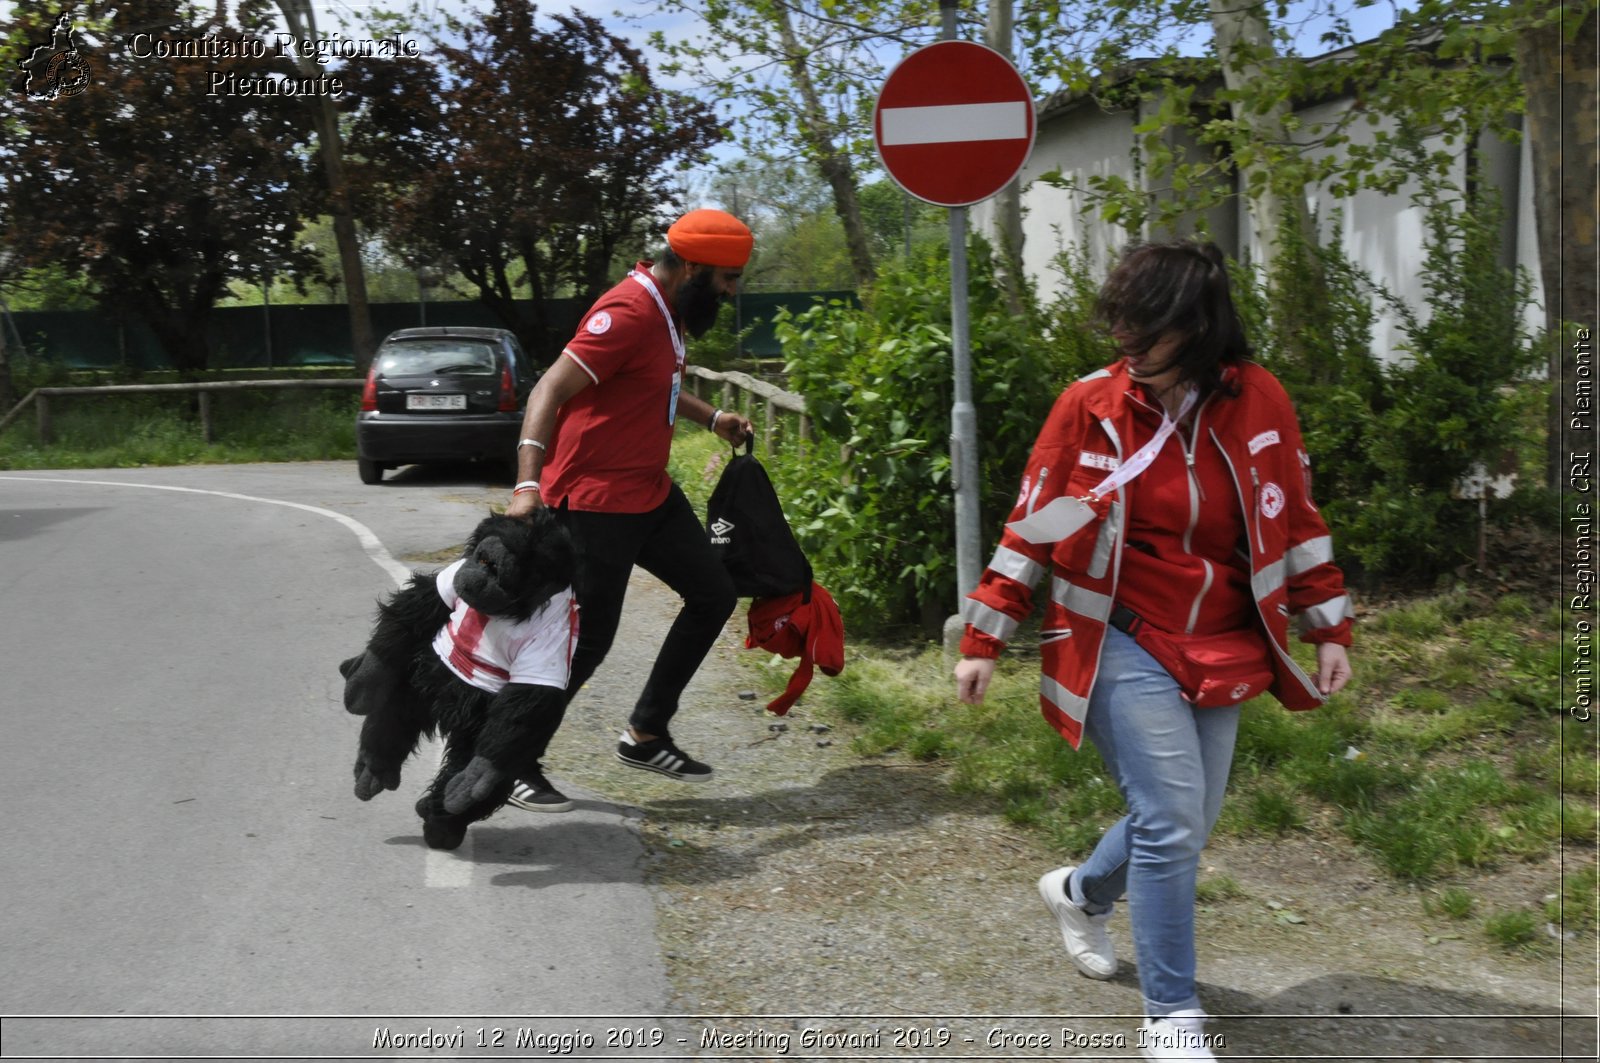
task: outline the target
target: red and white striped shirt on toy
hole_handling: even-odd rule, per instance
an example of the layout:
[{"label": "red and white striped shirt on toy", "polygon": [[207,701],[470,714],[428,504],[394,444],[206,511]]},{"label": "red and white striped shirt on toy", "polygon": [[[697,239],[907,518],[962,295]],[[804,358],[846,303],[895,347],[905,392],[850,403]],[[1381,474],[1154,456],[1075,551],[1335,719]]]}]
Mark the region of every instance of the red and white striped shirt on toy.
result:
[{"label": "red and white striped shirt on toy", "polygon": [[444,602],[452,608],[452,617],[440,630],[433,645],[441,660],[464,682],[491,693],[497,693],[508,683],[547,686],[565,689],[570,673],[570,663],[577,636],[578,608],[570,587],[559,592],[529,619],[520,621],[483,614],[460,599],[454,588],[454,576],[463,563],[461,559],[443,570],[437,576],[437,589]]}]

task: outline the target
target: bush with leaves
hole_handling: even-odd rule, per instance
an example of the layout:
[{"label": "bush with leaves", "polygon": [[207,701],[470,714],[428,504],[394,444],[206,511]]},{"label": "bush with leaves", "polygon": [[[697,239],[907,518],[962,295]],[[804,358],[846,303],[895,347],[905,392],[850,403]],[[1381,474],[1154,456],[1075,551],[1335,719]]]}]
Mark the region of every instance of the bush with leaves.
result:
[{"label": "bush with leaves", "polygon": [[[940,250],[914,257],[905,267],[883,274],[860,309],[832,301],[796,315],[781,314],[776,329],[786,354],[789,387],[805,396],[817,438],[804,454],[775,462],[775,477],[802,546],[854,625],[886,629],[915,625],[932,635],[968,588],[955,587],[954,514],[948,441],[952,400],[949,266]],[[1022,292],[1023,314],[1010,311],[987,246],[975,240],[969,262],[973,384],[979,436],[980,527],[983,540],[991,545],[1011,508],[1028,453],[1049,408],[1065,383],[1104,362],[1079,356],[1080,346],[1056,340],[1031,291]]]},{"label": "bush with leaves", "polygon": [[[1443,188],[1431,188],[1423,271],[1426,307],[1423,313],[1378,288],[1336,248],[1290,244],[1271,279],[1240,271],[1239,304],[1261,361],[1278,375],[1296,404],[1317,478],[1316,495],[1342,554],[1368,585],[1381,580],[1423,585],[1473,558],[1478,507],[1459,496],[1462,481],[1477,470],[1502,468],[1508,455],[1538,449],[1537,422],[1528,418],[1530,375],[1540,363],[1540,348],[1520,323],[1529,298],[1527,278],[1499,263],[1499,205],[1482,192],[1466,205]],[[1369,353],[1375,303],[1394,308],[1404,340],[1401,361],[1384,367]],[[1508,515],[1520,506],[1490,513]]]},{"label": "bush with leaves", "polygon": [[1288,231],[1274,276],[1234,264],[1234,298],[1259,361],[1277,376],[1293,400],[1315,475],[1314,494],[1344,559],[1355,555],[1348,533],[1379,477],[1368,452],[1389,399],[1385,377],[1371,350],[1371,334],[1381,294],[1370,278],[1349,260],[1337,245],[1312,246]]},{"label": "bush with leaves", "polygon": [[[1316,495],[1355,583],[1429,583],[1474,557],[1477,506],[1457,496],[1461,481],[1478,468],[1498,469],[1512,449],[1536,456],[1538,419],[1530,414],[1530,374],[1539,364],[1539,347],[1520,325],[1528,296],[1526,279],[1499,264],[1497,206],[1481,197],[1468,204],[1434,188],[1426,249],[1426,313],[1418,313],[1379,289],[1335,247],[1287,246],[1271,279],[1236,266],[1236,298],[1261,361],[1280,378],[1295,402],[1316,474]],[[951,398],[948,262],[931,252],[882,278],[859,309],[833,302],[778,321],[791,388],[805,395],[818,438],[802,456],[779,459],[774,473],[802,544],[856,627],[918,627],[932,635],[955,604],[954,525],[948,446]],[[1010,508],[1029,449],[1055,398],[1066,384],[1115,357],[1104,336],[1088,326],[1099,281],[1082,250],[1060,256],[1064,293],[1044,308],[1031,290],[1021,293],[1023,314],[1010,311],[986,246],[976,241],[971,266],[970,315],[980,446],[980,535],[992,545]],[[1376,305],[1394,305],[1406,342],[1404,361],[1385,367],[1370,352]],[[1494,520],[1526,507],[1514,502],[1489,509]]]},{"label": "bush with leaves", "polygon": [[1510,453],[1531,443],[1523,428],[1521,395],[1542,359],[1540,347],[1522,326],[1522,311],[1530,299],[1527,276],[1502,267],[1499,260],[1500,205],[1482,194],[1463,211],[1436,208],[1429,213],[1424,272],[1426,315],[1396,302],[1406,341],[1405,358],[1386,373],[1390,401],[1380,418],[1369,454],[1380,477],[1370,505],[1362,509],[1352,528],[1367,566],[1397,575],[1428,578],[1471,557],[1475,540],[1476,505],[1452,495],[1468,475],[1502,466]]}]

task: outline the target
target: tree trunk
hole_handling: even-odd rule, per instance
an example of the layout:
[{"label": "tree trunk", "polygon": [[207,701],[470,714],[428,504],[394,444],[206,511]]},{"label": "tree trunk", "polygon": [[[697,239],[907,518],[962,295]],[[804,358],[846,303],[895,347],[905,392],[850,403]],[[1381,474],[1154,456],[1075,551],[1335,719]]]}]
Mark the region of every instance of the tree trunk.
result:
[{"label": "tree trunk", "polygon": [[[1550,396],[1547,471],[1552,490],[1559,487],[1567,475],[1567,453],[1592,449],[1595,418],[1592,403],[1585,415],[1579,416],[1575,345],[1585,341],[1592,360],[1594,332],[1600,312],[1600,294],[1597,290],[1597,222],[1595,192],[1600,175],[1597,171],[1596,105],[1599,26],[1595,7],[1585,3],[1586,12],[1570,4],[1559,21],[1525,30],[1517,36],[1516,59],[1526,98],[1525,129],[1532,155],[1536,225],[1549,347]],[[1551,0],[1533,0],[1529,12],[1537,17],[1560,7]],[[1580,340],[1580,330],[1588,330],[1587,341]]]},{"label": "tree trunk", "polygon": [[809,72],[808,55],[799,45],[787,8],[779,5],[776,16],[784,48],[787,55],[786,64],[803,104],[800,126],[802,138],[816,160],[820,171],[832,191],[836,212],[844,227],[847,245],[858,288],[864,291],[876,280],[876,270],[860,209],[853,167],[847,152],[837,147],[827,117]]},{"label": "tree trunk", "polygon": [[4,298],[0,295],[0,411],[9,412],[16,402],[16,395],[10,365],[7,331],[10,314],[10,310]]},{"label": "tree trunk", "polygon": [[1239,167],[1259,243],[1261,271],[1271,293],[1274,328],[1282,336],[1288,353],[1314,379],[1326,371],[1316,364],[1315,346],[1306,341],[1328,326],[1320,318],[1327,312],[1326,300],[1307,295],[1326,291],[1315,229],[1305,202],[1304,180],[1297,165],[1285,165],[1285,153],[1291,146],[1287,120],[1293,112],[1289,98],[1281,95],[1263,110],[1248,105],[1251,83],[1270,78],[1270,67],[1277,59],[1264,3],[1259,0],[1208,0],[1215,44],[1229,95],[1232,118],[1243,128],[1243,146],[1250,150]]},{"label": "tree trunk", "polygon": [[[1015,316],[1023,312],[1021,292],[1025,274],[1022,257],[1024,237],[1020,176],[1010,182],[993,197],[994,225],[1001,265],[1000,277],[1010,311]],[[989,0],[986,33],[986,44],[1009,60],[1013,57],[1014,18],[1012,0]]]},{"label": "tree trunk", "polygon": [[[318,145],[329,187],[329,207],[340,258],[340,265],[350,324],[351,342],[357,374],[365,374],[376,348],[372,326],[360,246],[344,170],[342,143],[332,97],[318,96],[308,100],[317,133]],[[309,0],[279,0],[279,5],[290,31],[298,40],[316,37],[316,26]],[[314,61],[297,50],[297,64],[304,76],[315,77],[320,73]]]},{"label": "tree trunk", "polygon": [[[1271,276],[1286,233],[1293,230],[1312,238],[1309,216],[1304,206],[1303,188],[1284,188],[1282,167],[1274,167],[1271,146],[1289,144],[1286,121],[1292,111],[1288,100],[1281,98],[1261,112],[1247,106],[1241,97],[1230,101],[1232,117],[1243,127],[1254,150],[1247,162],[1240,167],[1261,248],[1261,266]],[[1238,0],[1209,0],[1211,24],[1227,90],[1234,94],[1245,93],[1253,82],[1266,77],[1266,68],[1276,57],[1264,4]]]}]

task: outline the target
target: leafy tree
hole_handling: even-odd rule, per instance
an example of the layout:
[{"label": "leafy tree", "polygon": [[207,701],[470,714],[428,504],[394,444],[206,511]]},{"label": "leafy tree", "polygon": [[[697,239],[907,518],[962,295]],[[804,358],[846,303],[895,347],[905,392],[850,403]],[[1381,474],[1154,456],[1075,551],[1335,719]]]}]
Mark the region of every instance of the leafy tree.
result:
[{"label": "leafy tree", "polygon": [[[78,94],[38,100],[18,91],[0,96],[0,127],[7,130],[7,146],[0,154],[0,193],[10,222],[0,235],[18,267],[57,267],[87,277],[100,305],[114,315],[144,322],[177,368],[194,373],[208,364],[207,326],[212,308],[234,278],[304,271],[311,260],[293,241],[299,218],[308,212],[318,192],[303,156],[310,127],[302,106],[293,96],[210,93],[212,72],[247,82],[296,74],[268,45],[266,58],[225,57],[202,60],[160,58],[134,44],[137,34],[180,39],[254,40],[265,21],[262,0],[242,0],[236,24],[227,22],[225,4],[203,10],[182,0],[130,0],[92,4],[74,24],[75,44],[90,65],[91,80]],[[3,59],[13,70],[25,43],[51,40],[51,24],[38,9],[18,5],[15,16],[0,32],[12,45]]]},{"label": "leafy tree", "polygon": [[1518,389],[1539,363],[1539,349],[1524,332],[1521,313],[1529,299],[1526,277],[1500,265],[1499,229],[1502,207],[1493,192],[1480,190],[1468,197],[1466,210],[1435,209],[1429,213],[1424,269],[1427,315],[1400,306],[1406,343],[1403,360],[1385,370],[1392,403],[1380,418],[1369,449],[1382,478],[1358,529],[1370,555],[1380,556],[1391,573],[1431,573],[1471,556],[1473,506],[1451,496],[1476,465],[1492,470],[1503,453],[1520,443]]},{"label": "leafy tree", "polygon": [[426,59],[375,63],[353,74],[357,102],[349,149],[360,161],[352,180],[361,187],[363,215],[389,246],[417,265],[447,265],[460,273],[531,351],[553,358],[562,338],[552,334],[542,301],[565,294],[593,299],[610,282],[615,256],[639,243],[673,199],[670,171],[697,162],[723,135],[709,107],[656,86],[640,53],[586,14],[555,15],[547,29],[535,23],[535,8],[524,0],[498,0],[476,21],[447,20],[430,28],[435,38]]},{"label": "leafy tree", "polygon": [[[992,199],[994,217],[993,232],[1001,264],[1001,278],[1014,313],[1023,312],[1022,288],[1025,271],[1022,258],[1025,235],[1021,197],[1021,181],[1019,176],[1006,184]],[[984,43],[1010,60],[1015,61],[1015,0],[988,0],[984,37]]]},{"label": "leafy tree", "polygon": [[[1594,118],[1595,101],[1600,94],[1600,56],[1597,52],[1597,9],[1592,0],[1576,3],[1524,0],[1525,15],[1520,31],[1511,23],[1510,43],[1526,93],[1526,126],[1532,149],[1536,217],[1549,344],[1549,378],[1556,383],[1575,379],[1574,322],[1591,321],[1600,305],[1600,257],[1594,189],[1600,185],[1600,150]],[[1557,385],[1550,396],[1547,465],[1548,482],[1552,487],[1564,479],[1563,430],[1575,427],[1577,388]],[[1495,46],[1507,47],[1503,38]]]},{"label": "leafy tree", "polygon": [[[368,302],[366,277],[359,238],[355,227],[354,210],[345,167],[342,137],[333,100],[328,94],[305,98],[316,129],[317,147],[328,189],[328,207],[339,257],[339,265],[350,322],[352,346],[357,370],[365,372],[376,348]],[[314,14],[310,0],[278,0],[278,5],[291,32],[300,40],[315,40],[317,36]],[[319,73],[315,59],[300,48],[295,56],[302,76],[313,77]]]},{"label": "leafy tree", "polygon": [[949,232],[947,212],[911,196],[892,181],[885,179],[866,184],[862,189],[860,197],[863,219],[874,253],[880,260],[913,258],[921,251],[948,247]]},{"label": "leafy tree", "polygon": [[[1580,318],[1597,306],[1594,191],[1597,153],[1592,104],[1597,88],[1596,0],[1421,0],[1396,10],[1394,29],[1370,40],[1356,40],[1352,18],[1375,0],[1322,0],[1298,6],[1226,0],[1179,4],[1166,0],[1041,0],[1022,22],[1034,59],[1079,92],[1095,90],[1123,105],[1141,99],[1150,113],[1138,126],[1140,158],[1150,177],[1140,189],[1111,178],[1092,182],[1104,215],[1135,231],[1148,222],[1163,226],[1236,194],[1235,171],[1240,175],[1266,255],[1291,254],[1284,233],[1301,243],[1313,237],[1303,206],[1306,188],[1318,185],[1341,197],[1365,188],[1393,194],[1412,181],[1432,187],[1459,165],[1473,166],[1476,141],[1486,131],[1512,141],[1526,134],[1533,152],[1540,253],[1550,334],[1560,336],[1561,316]],[[1573,395],[1559,387],[1567,343],[1551,345],[1550,478],[1556,482],[1560,427],[1570,420]],[[1347,94],[1353,105],[1315,123],[1290,110],[1291,102]],[[1320,58],[1308,62],[1295,18],[1319,16],[1325,29],[1309,43]],[[1090,48],[1063,27],[1085,24],[1105,27]],[[1174,131],[1185,131],[1200,147],[1196,153],[1175,148]],[[1143,49],[1161,60],[1129,68],[1125,60]],[[1284,325],[1295,326],[1293,301],[1282,293]],[[1197,43],[1210,45],[1205,59],[1188,58]],[[1295,335],[1310,335],[1310,320],[1292,328]]]},{"label": "leafy tree", "polygon": [[96,301],[93,291],[80,275],[70,273],[58,263],[34,269],[18,270],[14,273],[6,269],[8,263],[0,261],[0,289],[6,301],[6,309],[14,313],[43,310],[86,310],[95,308]]},{"label": "leafy tree", "polygon": [[[708,183],[707,194],[748,222],[756,233],[756,251],[741,286],[748,290],[826,290],[852,288],[856,281],[842,224],[831,206],[830,190],[815,171],[796,162],[742,159],[726,167]],[[949,235],[943,212],[911,197],[890,180],[878,180],[860,187],[858,197],[864,234],[875,262],[904,255],[908,244],[920,249],[931,243],[943,246]]]},{"label": "leafy tree", "polygon": [[[1221,0],[1184,4],[1163,0],[1045,0],[1022,25],[1033,62],[1076,92],[1092,92],[1121,107],[1143,100],[1148,112],[1138,127],[1140,157],[1161,196],[1153,201],[1141,190],[1101,181],[1107,216],[1136,230],[1148,220],[1163,225],[1235,194],[1233,173],[1241,175],[1262,242],[1275,247],[1288,219],[1296,235],[1310,235],[1295,204],[1310,184],[1325,185],[1338,196],[1364,188],[1393,193],[1414,176],[1443,177],[1472,137],[1486,130],[1513,135],[1521,95],[1498,51],[1476,48],[1482,29],[1503,5],[1496,0],[1427,0],[1397,14],[1394,29],[1370,40],[1356,40],[1352,15],[1375,0],[1321,0],[1295,5]],[[1339,93],[1353,96],[1354,104],[1315,124],[1292,112],[1292,104]],[[1323,17],[1325,30],[1308,43],[1299,32],[1309,16]],[[1175,148],[1174,131],[1186,132],[1200,145],[1198,153]],[[1092,43],[1061,24],[1104,26]],[[1427,136],[1439,137],[1446,149],[1420,155],[1415,146]],[[1356,127],[1373,127],[1370,140],[1353,137]],[[1133,64],[1136,54],[1155,58]]]},{"label": "leafy tree", "polygon": [[843,229],[857,286],[863,290],[871,286],[878,269],[860,204],[861,173],[876,169],[870,126],[872,104],[890,65],[903,53],[937,36],[937,6],[908,0],[872,0],[848,4],[833,0],[662,0],[665,10],[686,15],[703,25],[703,31],[676,42],[657,30],[651,42],[674,60],[668,70],[685,72],[720,101],[738,103],[742,147],[755,158],[788,161],[797,155],[824,178]]}]

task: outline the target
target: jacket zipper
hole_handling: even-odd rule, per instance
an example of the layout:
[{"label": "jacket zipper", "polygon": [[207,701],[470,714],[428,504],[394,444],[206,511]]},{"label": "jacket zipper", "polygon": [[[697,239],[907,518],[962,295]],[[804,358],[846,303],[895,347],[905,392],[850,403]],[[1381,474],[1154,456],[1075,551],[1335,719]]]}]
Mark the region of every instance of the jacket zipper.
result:
[{"label": "jacket zipper", "polygon": [[[1117,525],[1115,539],[1112,546],[1110,582],[1108,593],[1114,595],[1120,580],[1122,553],[1126,543],[1126,520],[1120,520]],[[1096,651],[1090,680],[1084,695],[1085,703],[1092,697],[1100,672],[1100,666],[1105,645],[1104,630]],[[1122,461],[1124,456],[1121,438],[1108,418],[1101,418],[1102,428],[1110,439],[1118,461]],[[1118,494],[1123,495],[1129,485],[1125,484]]]},{"label": "jacket zipper", "polygon": [[[1325,700],[1310,679],[1292,658],[1285,647],[1271,635],[1272,628],[1255,595],[1252,585],[1251,596],[1258,616],[1267,635],[1267,641],[1278,658],[1298,680],[1306,691],[1321,700]],[[1242,508],[1248,508],[1242,490],[1242,485],[1233,462],[1212,430],[1210,434],[1227,466]],[[1253,547],[1249,559],[1250,573],[1254,574],[1255,550]],[[1252,467],[1252,479],[1258,480],[1256,469]]]},{"label": "jacket zipper", "polygon": [[[1183,551],[1194,557],[1192,546],[1192,534],[1196,527],[1200,516],[1200,505],[1205,498],[1195,467],[1201,415],[1201,411],[1196,411],[1192,434],[1186,442],[1181,432],[1177,433],[1183,450],[1188,479],[1191,508],[1190,519],[1182,540]],[[1202,557],[1200,561],[1204,570],[1204,581],[1192,603],[1184,634],[1192,634],[1196,626],[1203,602],[1214,581],[1214,569],[1209,560]]]},{"label": "jacket zipper", "polygon": [[1252,510],[1252,517],[1256,536],[1257,548],[1264,553],[1266,549],[1260,523],[1260,482],[1257,467],[1251,466],[1250,471],[1253,487]]}]

